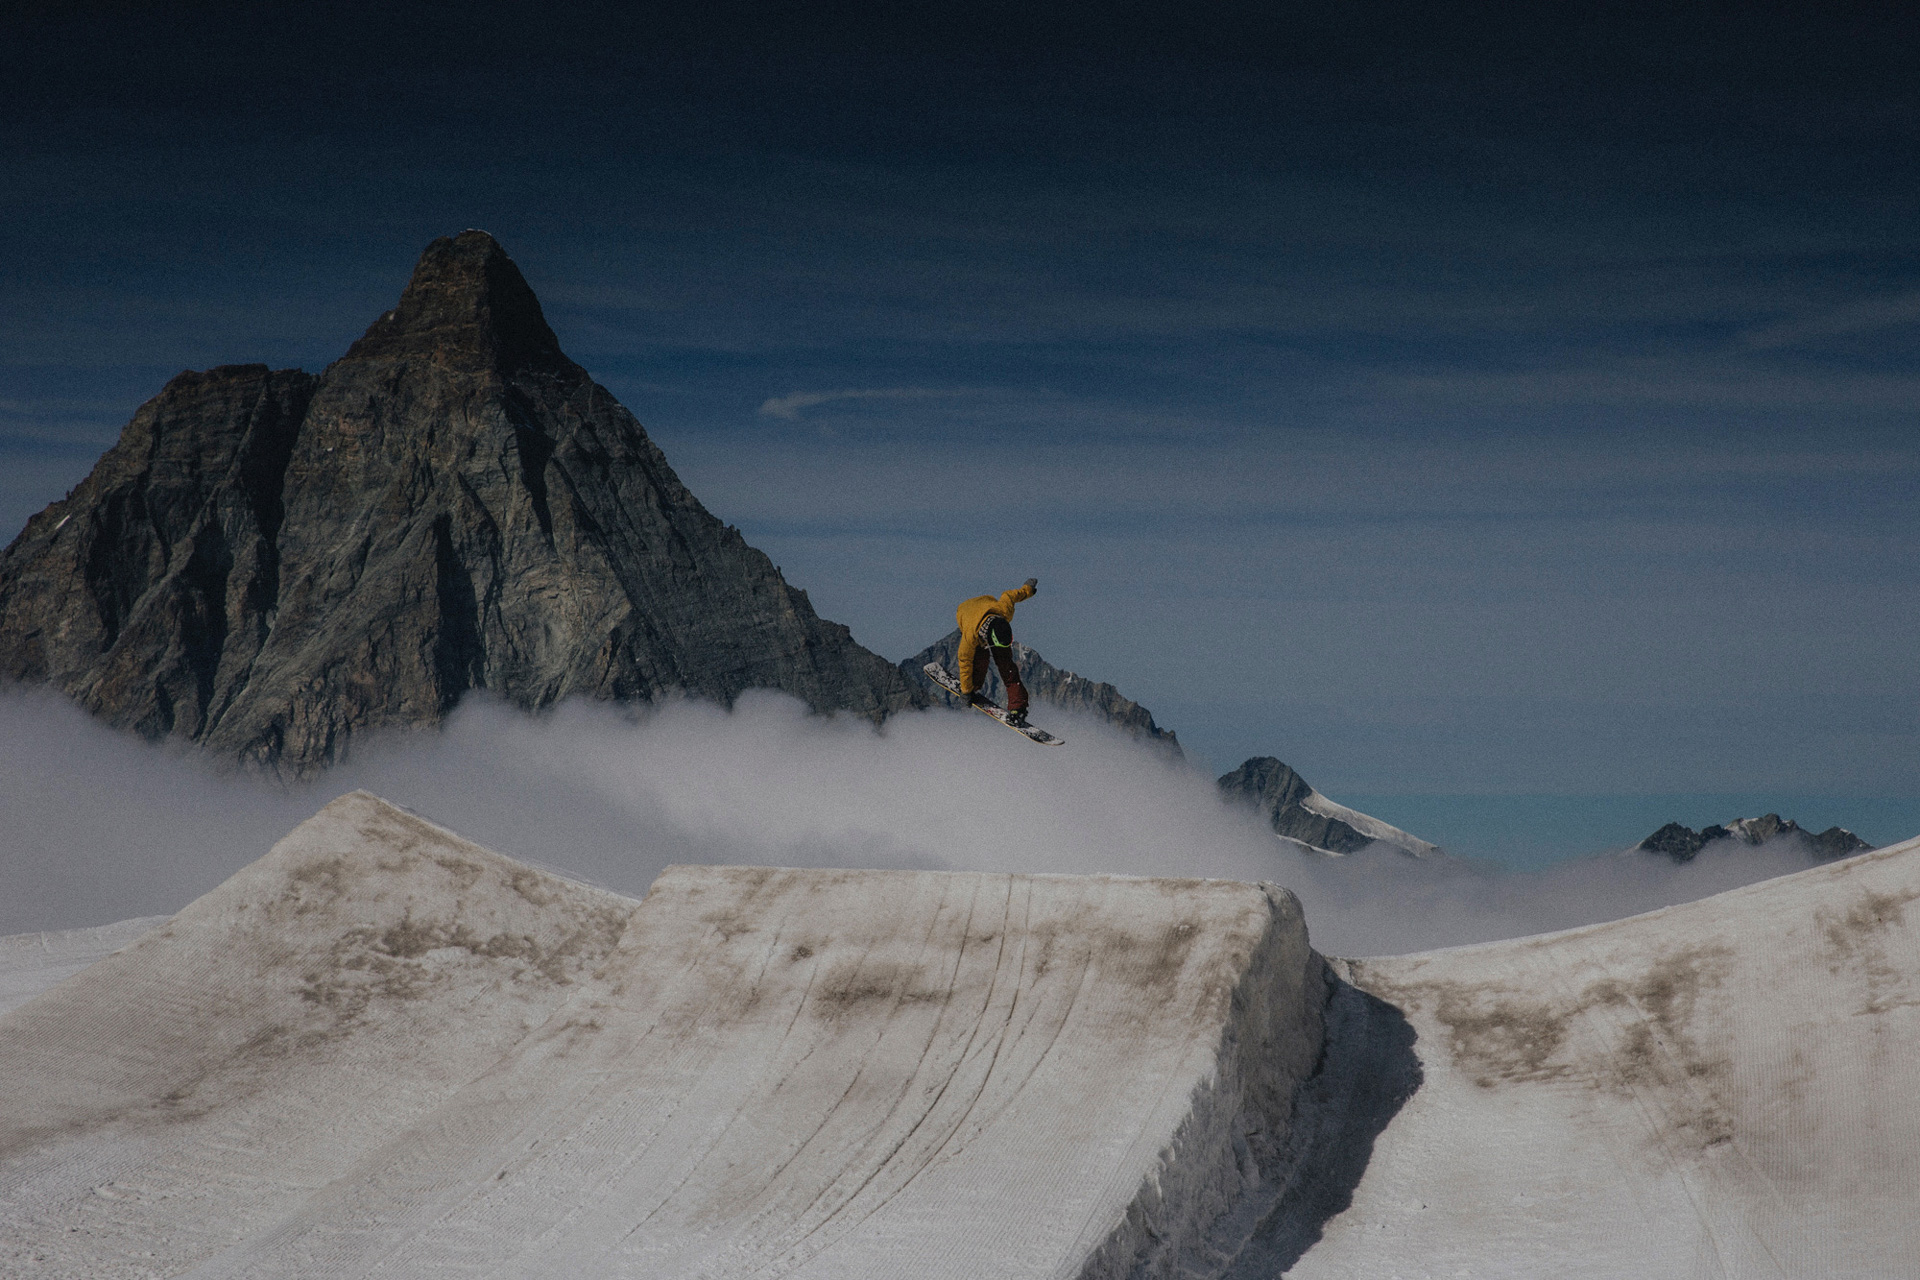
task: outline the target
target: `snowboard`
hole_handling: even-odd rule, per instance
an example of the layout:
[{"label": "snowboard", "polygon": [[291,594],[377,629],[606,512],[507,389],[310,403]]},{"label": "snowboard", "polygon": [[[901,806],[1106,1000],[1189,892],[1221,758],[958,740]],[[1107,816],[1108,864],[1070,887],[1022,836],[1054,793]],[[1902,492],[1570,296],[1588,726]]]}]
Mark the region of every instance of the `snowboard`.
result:
[{"label": "snowboard", "polygon": [[[1006,709],[990,701],[979,704],[971,704],[975,709],[1035,742],[1044,745],[1064,745],[1064,740],[1032,725],[1022,726],[1010,723]],[[950,694],[965,703],[966,699],[956,678],[949,674],[940,663],[927,663],[924,668],[927,675]]]}]

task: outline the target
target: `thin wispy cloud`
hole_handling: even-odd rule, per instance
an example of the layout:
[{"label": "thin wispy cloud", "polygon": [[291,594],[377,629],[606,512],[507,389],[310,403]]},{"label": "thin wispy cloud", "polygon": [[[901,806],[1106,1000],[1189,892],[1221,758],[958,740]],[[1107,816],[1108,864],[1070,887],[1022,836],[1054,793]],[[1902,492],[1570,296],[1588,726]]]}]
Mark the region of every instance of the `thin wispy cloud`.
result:
[{"label": "thin wispy cloud", "polygon": [[796,391],[784,396],[769,398],[759,407],[758,413],[763,416],[792,421],[799,420],[804,410],[828,403],[848,401],[897,400],[919,400],[958,397],[969,393],[962,390],[912,387],[848,389],[820,392]]},{"label": "thin wispy cloud", "polygon": [[1829,338],[1850,336],[1920,325],[1920,290],[1912,290],[1853,302],[1750,330],[1744,336],[1744,345],[1756,350],[1777,350]]},{"label": "thin wispy cloud", "polygon": [[1716,359],[1648,357],[1500,372],[1385,373],[1372,380],[1375,402],[1384,410],[1423,405],[1452,407],[1467,411],[1520,411],[1535,415],[1568,409],[1779,414],[1883,414],[1904,412],[1920,393],[1920,379],[1904,373],[1832,375],[1738,364]]}]

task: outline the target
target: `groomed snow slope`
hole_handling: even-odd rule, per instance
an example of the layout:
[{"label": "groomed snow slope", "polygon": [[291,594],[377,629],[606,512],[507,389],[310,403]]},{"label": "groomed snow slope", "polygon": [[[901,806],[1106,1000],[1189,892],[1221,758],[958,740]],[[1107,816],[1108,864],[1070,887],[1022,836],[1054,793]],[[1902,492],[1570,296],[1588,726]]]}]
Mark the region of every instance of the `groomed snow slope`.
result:
[{"label": "groomed snow slope", "polygon": [[529,870],[363,795],[339,799],[257,861],[141,939],[0,1017],[0,1276],[174,1276],[297,1213],[314,1193],[430,1113],[544,1021],[610,954],[636,903]]},{"label": "groomed snow slope", "polygon": [[1164,1275],[1225,1259],[1279,1186],[1293,1089],[1319,1058],[1323,976],[1291,894],[1227,881],[673,867],[639,905],[504,860],[364,794],[337,800],[256,863],[140,941],[0,1018],[0,1274],[84,1277],[650,1276],[967,1277]]},{"label": "groomed snow slope", "polygon": [[137,918],[100,926],[0,936],[0,1015],[134,941],[167,919],[163,916]]},{"label": "groomed snow slope", "polygon": [[[1920,840],[1634,918],[1547,936],[1350,964],[1351,981],[1386,1004],[1355,1014],[1356,1035],[1330,1015],[1329,1066],[1358,1082],[1381,1069],[1382,1020],[1407,1019],[1419,1085],[1378,1136],[1350,1205],[1286,1275],[1307,1278],[1453,1277],[1606,1278],[1913,1277],[1920,1274],[1920,890]],[[1257,1237],[1233,1275],[1270,1276],[1298,1250]],[[1348,1106],[1332,1082],[1324,1107]]]}]

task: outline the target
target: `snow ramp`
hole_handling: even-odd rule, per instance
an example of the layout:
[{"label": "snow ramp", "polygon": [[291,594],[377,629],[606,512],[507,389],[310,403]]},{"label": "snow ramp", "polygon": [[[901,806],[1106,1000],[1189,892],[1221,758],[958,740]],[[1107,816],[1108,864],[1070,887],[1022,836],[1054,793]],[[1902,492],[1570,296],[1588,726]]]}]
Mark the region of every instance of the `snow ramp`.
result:
[{"label": "snow ramp", "polygon": [[164,916],[131,919],[100,926],[0,936],[0,1015],[130,943],[166,920]]},{"label": "snow ramp", "polygon": [[1339,1184],[1358,1158],[1349,1202],[1276,1213],[1242,1253],[1231,1276],[1332,1280],[1431,1277],[1681,1280],[1842,1277],[1911,1280],[1920,1270],[1920,844],[1920,840],[1636,917],[1540,937],[1348,963],[1328,1009],[1326,1070],[1303,1093],[1298,1137],[1319,1148],[1298,1188]]},{"label": "snow ramp", "polygon": [[81,1277],[1119,1277],[1219,1271],[1283,1186],[1293,1094],[1319,1059],[1325,975],[1291,895],[1267,886],[1198,880],[671,867],[640,904],[493,855],[371,796],[338,799],[251,866],[144,938],[0,1017],[0,1274]]}]

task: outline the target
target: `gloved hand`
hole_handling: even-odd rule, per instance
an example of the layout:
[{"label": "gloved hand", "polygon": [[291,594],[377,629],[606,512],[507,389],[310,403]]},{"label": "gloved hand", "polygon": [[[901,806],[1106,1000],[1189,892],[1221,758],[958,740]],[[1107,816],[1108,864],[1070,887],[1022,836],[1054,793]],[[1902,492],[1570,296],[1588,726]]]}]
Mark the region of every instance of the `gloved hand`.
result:
[{"label": "gloved hand", "polygon": [[1037,591],[1037,578],[1031,577],[1023,584],[1031,591]]},{"label": "gloved hand", "polygon": [[982,692],[977,691],[966,696],[966,701],[969,706],[977,706],[988,705],[989,701]]}]

